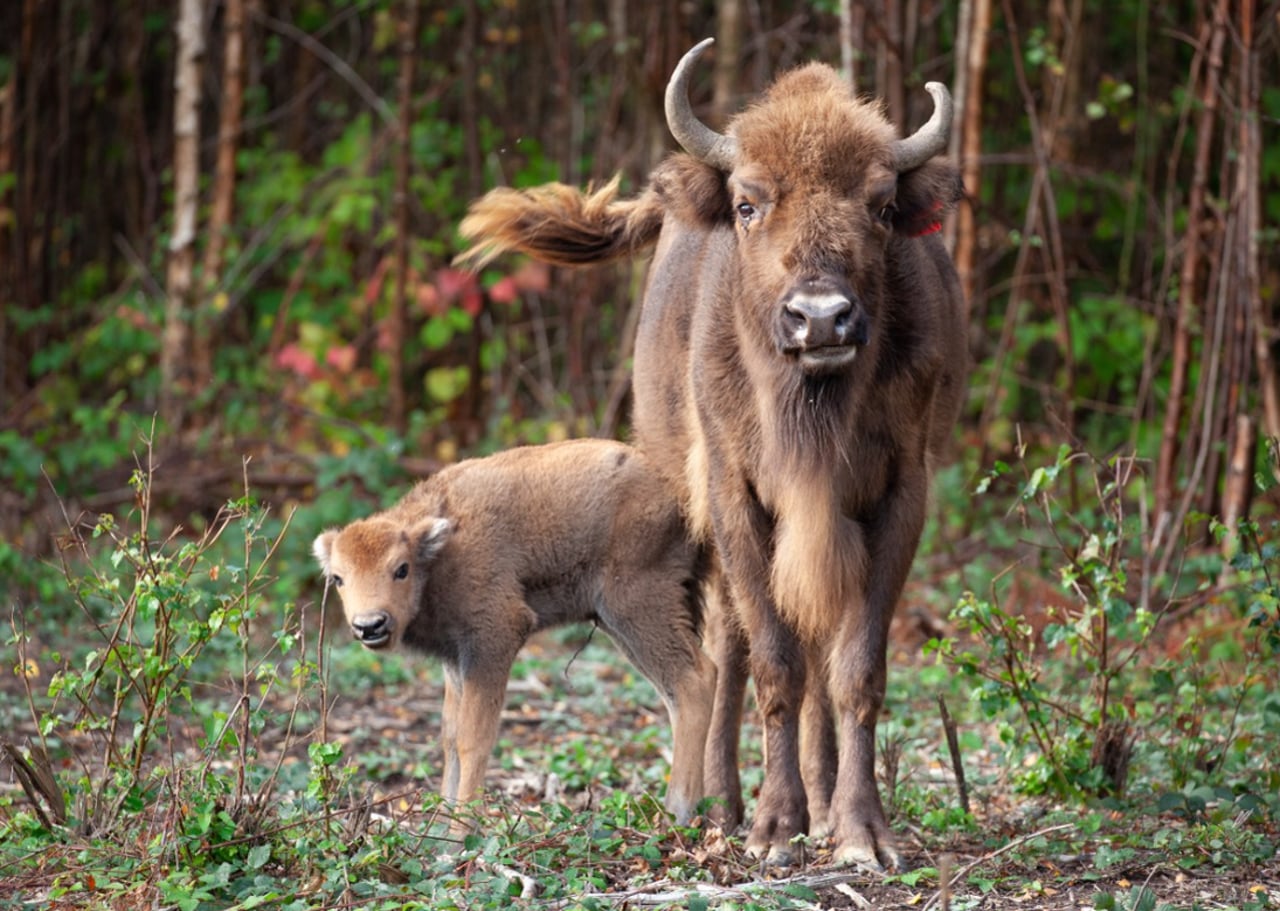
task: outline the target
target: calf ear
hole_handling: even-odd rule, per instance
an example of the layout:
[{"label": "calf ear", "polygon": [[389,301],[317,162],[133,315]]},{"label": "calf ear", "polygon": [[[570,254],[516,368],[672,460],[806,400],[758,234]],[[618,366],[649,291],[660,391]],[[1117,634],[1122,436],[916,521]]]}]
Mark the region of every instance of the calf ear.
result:
[{"label": "calf ear", "polygon": [[953,163],[945,159],[935,158],[918,168],[901,174],[898,181],[894,230],[911,237],[923,236],[940,230],[943,216],[963,195],[963,186],[959,170]]},{"label": "calf ear", "polygon": [[424,563],[434,559],[452,534],[455,526],[451,520],[443,517],[428,517],[416,523],[408,532],[418,561]]},{"label": "calf ear", "polygon": [[322,533],[314,540],[312,549],[313,553],[325,576],[331,576],[330,558],[333,544],[339,534],[338,530],[331,529]]}]

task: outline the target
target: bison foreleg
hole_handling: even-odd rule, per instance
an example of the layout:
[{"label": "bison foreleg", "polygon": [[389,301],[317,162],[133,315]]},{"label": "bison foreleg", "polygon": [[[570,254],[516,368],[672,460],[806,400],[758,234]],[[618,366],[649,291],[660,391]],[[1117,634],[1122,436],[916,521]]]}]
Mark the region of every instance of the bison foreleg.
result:
[{"label": "bison foreleg", "polygon": [[875,779],[875,727],[884,700],[887,674],[886,661],[889,625],[913,559],[923,524],[928,480],[921,466],[919,473],[900,477],[894,491],[875,512],[882,519],[868,530],[873,571],[868,583],[865,602],[845,616],[830,664],[830,686],[837,719],[839,747],[839,769],[831,810],[832,826],[836,841],[835,863],[898,867],[902,864],[886,819]]},{"label": "bison foreleg", "polygon": [[795,837],[808,831],[807,803],[799,765],[799,719],[803,698],[806,672],[804,652],[797,634],[782,621],[770,592],[771,521],[757,500],[727,504],[725,497],[750,496],[746,483],[735,483],[713,467],[712,513],[718,548],[729,581],[735,614],[748,634],[750,649],[749,668],[755,683],[756,699],[763,729],[765,773],[752,828],[746,843],[747,853],[779,867],[793,862]]}]

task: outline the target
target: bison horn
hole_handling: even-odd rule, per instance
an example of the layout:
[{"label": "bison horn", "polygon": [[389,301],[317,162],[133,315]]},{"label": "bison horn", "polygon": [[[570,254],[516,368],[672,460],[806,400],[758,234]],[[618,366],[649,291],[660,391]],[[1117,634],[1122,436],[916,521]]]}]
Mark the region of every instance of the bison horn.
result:
[{"label": "bison horn", "polygon": [[714,38],[707,38],[688,51],[677,65],[668,83],[665,94],[665,108],[667,123],[672,135],[687,152],[704,163],[722,171],[731,171],[736,158],[737,144],[732,137],[716,132],[701,122],[695,115],[689,102],[688,91],[689,76],[694,64],[707,47],[714,42]]},{"label": "bison horn", "polygon": [[951,96],[945,85],[937,82],[929,82],[924,86],[934,99],[934,111],[929,120],[911,136],[897,141],[893,144],[891,152],[894,169],[900,173],[917,168],[945,149],[949,141],[953,109]]}]

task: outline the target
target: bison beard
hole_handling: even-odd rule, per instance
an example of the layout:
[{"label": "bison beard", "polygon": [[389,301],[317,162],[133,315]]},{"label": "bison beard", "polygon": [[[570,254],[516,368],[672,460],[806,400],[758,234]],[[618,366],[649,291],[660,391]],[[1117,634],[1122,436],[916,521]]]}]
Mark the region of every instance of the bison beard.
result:
[{"label": "bison beard", "polygon": [[737,739],[747,670],[754,679],[765,736],[765,775],[747,848],[777,864],[791,861],[793,836],[805,831],[834,834],[836,863],[900,864],[875,783],[874,733],[885,690],[888,628],[923,526],[931,464],[946,444],[960,407],[966,363],[962,300],[953,266],[933,229],[961,193],[957,169],[937,156],[947,141],[951,103],[942,86],[929,84],[936,110],[926,126],[900,141],[878,105],[858,100],[832,69],[815,63],[785,74],[721,136],[692,118],[686,80],[706,41],[682,59],[667,90],[668,124],[687,152],[665,160],[636,199],[618,200],[615,182],[587,195],[562,185],[492,192],[474,204],[460,229],[474,244],[460,259],[474,265],[511,250],[563,265],[596,262],[655,248],[638,329],[634,362],[634,434],[637,443],[680,492],[685,515],[696,535],[713,543],[720,573],[711,583],[710,645],[720,671],[705,770],[723,824],[739,823],[743,806],[737,766]]}]

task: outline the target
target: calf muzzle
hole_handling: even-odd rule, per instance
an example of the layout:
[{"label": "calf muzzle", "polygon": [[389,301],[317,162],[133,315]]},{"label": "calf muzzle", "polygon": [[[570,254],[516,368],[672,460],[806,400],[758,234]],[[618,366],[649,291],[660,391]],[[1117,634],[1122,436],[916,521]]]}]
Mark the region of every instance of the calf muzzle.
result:
[{"label": "calf muzzle", "polygon": [[367,647],[372,648],[381,648],[390,642],[393,625],[391,617],[386,612],[377,612],[357,616],[352,619],[350,624],[354,637]]}]

